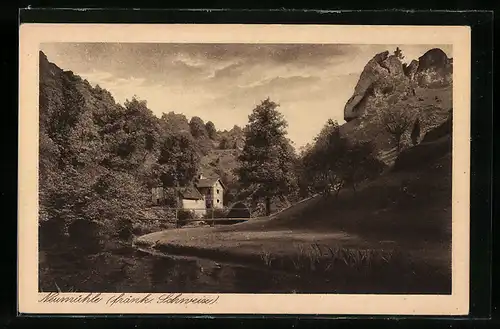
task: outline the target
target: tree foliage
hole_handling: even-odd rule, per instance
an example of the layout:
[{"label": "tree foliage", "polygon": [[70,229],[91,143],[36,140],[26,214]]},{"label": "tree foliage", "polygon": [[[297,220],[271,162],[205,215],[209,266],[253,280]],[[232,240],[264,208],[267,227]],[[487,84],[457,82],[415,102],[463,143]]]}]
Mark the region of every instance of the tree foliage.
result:
[{"label": "tree foliage", "polygon": [[171,111],[167,113],[163,113],[160,120],[164,132],[169,133],[190,133],[191,129],[189,122],[185,115]]},{"label": "tree foliage", "polygon": [[302,159],[304,168],[304,180],[309,182],[310,189],[314,192],[328,194],[332,191],[339,192],[344,185],[343,178],[341,174],[341,163],[340,159],[345,155],[347,145],[346,140],[340,137],[339,127],[338,123],[332,120],[328,120],[326,124],[315,139],[315,144],[306,152]]},{"label": "tree foliage", "polygon": [[195,116],[193,117],[192,117],[189,123],[191,133],[194,138],[198,138],[207,137],[208,133],[205,124],[202,119],[196,116]]},{"label": "tree foliage", "polygon": [[333,193],[336,197],[344,186],[351,186],[355,191],[358,184],[363,181],[377,176],[384,169],[384,164],[374,157],[373,145],[369,142],[353,143],[341,136],[338,123],[332,120],[329,120],[315,139],[315,143],[303,151],[300,166],[299,181],[303,195],[310,193],[321,193],[327,196]]},{"label": "tree foliage", "polygon": [[[72,241],[78,241],[74,234],[89,234],[87,242],[94,241],[98,245],[110,237],[129,237],[132,222],[148,199],[146,186],[140,181],[139,170],[141,161],[146,153],[153,152],[158,134],[154,119],[144,103],[135,99],[125,103],[125,107],[119,107],[108,99],[100,104],[108,111],[93,106],[94,97],[103,92],[86,85],[69,73],[65,72],[60,74],[62,88],[54,88],[46,81],[42,81],[40,109],[41,116],[40,135],[40,224],[56,223],[61,235],[73,233]],[[88,230],[74,230],[75,225],[83,223],[89,223]]]},{"label": "tree foliage", "polygon": [[347,185],[351,186],[354,191],[359,183],[377,176],[382,172],[385,166],[383,162],[374,157],[374,148],[372,142],[360,142],[356,143],[353,143],[346,148],[346,152],[341,159],[341,173],[343,180]]},{"label": "tree foliage", "polygon": [[215,140],[217,136],[217,131],[215,126],[213,122],[211,121],[207,121],[205,125],[205,128],[209,138],[213,140]]},{"label": "tree foliage", "polygon": [[400,48],[398,46],[394,52],[394,55],[399,59],[401,60],[404,59],[405,56],[403,54]]},{"label": "tree foliage", "polygon": [[257,199],[263,199],[266,203],[266,213],[270,214],[270,207],[272,199],[278,197],[283,197],[292,191],[296,183],[293,171],[294,153],[290,141],[286,138],[287,130],[287,123],[282,115],[277,109],[279,105],[267,98],[257,105],[253,111],[249,116],[249,122],[244,131],[245,143],[241,155],[239,156],[240,166],[237,170],[239,181],[243,188],[251,187],[253,191],[253,197]]},{"label": "tree foliage", "polygon": [[160,148],[160,152],[158,160],[157,174],[161,181],[164,187],[184,186],[188,185],[192,181],[196,174],[198,169],[200,158],[196,151],[195,145],[192,140],[184,134],[171,134],[166,136],[163,140]]},{"label": "tree foliage", "polygon": [[384,129],[390,134],[393,139],[397,149],[398,153],[400,152],[402,147],[401,143],[403,135],[406,133],[414,121],[414,116],[413,111],[406,107],[404,102],[400,102],[391,107],[384,110],[380,110],[377,114],[378,119]]},{"label": "tree foliage", "polygon": [[217,134],[219,141],[219,148],[222,149],[237,149],[237,148],[241,149],[245,143],[245,139],[243,130],[238,125],[234,125],[232,129],[228,130],[220,131]]},{"label": "tree foliage", "polygon": [[144,162],[148,154],[155,153],[158,147],[160,141],[161,129],[158,121],[147,107],[147,102],[134,98],[126,101],[123,108],[119,109],[105,121],[103,121],[104,125],[103,133],[106,132],[104,136],[106,145],[105,158],[103,164],[111,169],[122,170],[137,170]]}]

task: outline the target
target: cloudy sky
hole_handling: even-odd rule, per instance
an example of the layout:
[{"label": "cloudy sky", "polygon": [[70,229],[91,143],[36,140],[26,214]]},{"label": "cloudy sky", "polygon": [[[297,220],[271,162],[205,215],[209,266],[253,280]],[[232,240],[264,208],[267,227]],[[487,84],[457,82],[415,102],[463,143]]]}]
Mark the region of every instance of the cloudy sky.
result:
[{"label": "cloudy sky", "polygon": [[41,45],[41,49],[53,63],[66,70],[71,70],[94,85],[98,84],[112,93],[116,101],[121,103],[135,95],[139,98],[147,101],[149,107],[158,117],[164,112],[173,111],[184,114],[189,118],[196,115],[207,121],[212,120],[218,129],[230,129],[235,124],[244,126],[252,109],[262,100],[268,97],[280,104],[280,109],[289,123],[288,133],[297,148],[310,142],[329,117],[343,123],[343,108],[352,93],[361,72],[366,64],[375,54],[385,50],[393,51],[398,46],[402,49],[407,61],[416,59],[429,49],[439,47],[452,57],[451,46],[441,45],[320,45],[307,44],[297,45],[229,44],[175,44],[51,43]]}]

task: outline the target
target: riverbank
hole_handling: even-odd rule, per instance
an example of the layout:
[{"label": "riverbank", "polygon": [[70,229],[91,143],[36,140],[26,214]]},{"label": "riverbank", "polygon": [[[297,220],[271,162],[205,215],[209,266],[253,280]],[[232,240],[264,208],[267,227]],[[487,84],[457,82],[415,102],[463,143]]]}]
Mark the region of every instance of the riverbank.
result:
[{"label": "riverbank", "polygon": [[154,233],[138,238],[134,243],[143,250],[158,251],[165,255],[190,256],[213,260],[222,264],[228,263],[239,264],[272,271],[281,271],[312,281],[328,281],[336,282],[336,290],[361,293],[451,293],[451,273],[446,261],[437,258],[435,254],[444,254],[439,250],[430,248],[404,249],[389,240],[375,243],[345,233],[295,232],[279,230],[267,232],[230,232],[225,228],[187,228]]}]

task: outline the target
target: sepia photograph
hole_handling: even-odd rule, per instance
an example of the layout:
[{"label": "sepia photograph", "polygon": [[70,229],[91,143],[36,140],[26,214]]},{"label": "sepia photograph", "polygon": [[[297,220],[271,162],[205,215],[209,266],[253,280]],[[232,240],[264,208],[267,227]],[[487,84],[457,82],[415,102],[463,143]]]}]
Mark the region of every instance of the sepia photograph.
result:
[{"label": "sepia photograph", "polygon": [[[107,304],[140,304],[157,295],[155,303],[215,304],[227,294],[317,295],[452,296],[456,282],[453,266],[468,260],[454,256],[454,224],[467,229],[468,217],[458,221],[456,209],[456,134],[468,139],[468,129],[456,131],[457,99],[455,58],[465,55],[455,48],[456,38],[427,38],[428,42],[402,42],[403,38],[391,38],[321,42],[287,39],[256,42],[227,40],[204,42],[200,33],[199,40],[167,41],[74,39],[41,41],[32,47],[37,72],[30,72],[37,90],[30,116],[36,129],[36,183],[36,224],[29,226],[36,235],[36,302],[53,304],[105,298]],[[464,116],[464,104],[458,122],[465,125]],[[189,300],[190,293],[207,296]]]}]

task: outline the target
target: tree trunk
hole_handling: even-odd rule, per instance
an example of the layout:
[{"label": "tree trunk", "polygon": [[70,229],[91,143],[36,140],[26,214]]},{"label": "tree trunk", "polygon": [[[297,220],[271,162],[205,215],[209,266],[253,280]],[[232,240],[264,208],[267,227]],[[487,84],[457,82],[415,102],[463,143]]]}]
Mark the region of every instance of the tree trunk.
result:
[{"label": "tree trunk", "polygon": [[398,135],[397,137],[396,135],[396,140],[397,154],[399,154],[401,149],[401,143],[402,135]]},{"label": "tree trunk", "polygon": [[265,203],[266,209],[266,216],[269,216],[271,213],[271,199],[270,197],[266,197]]}]

